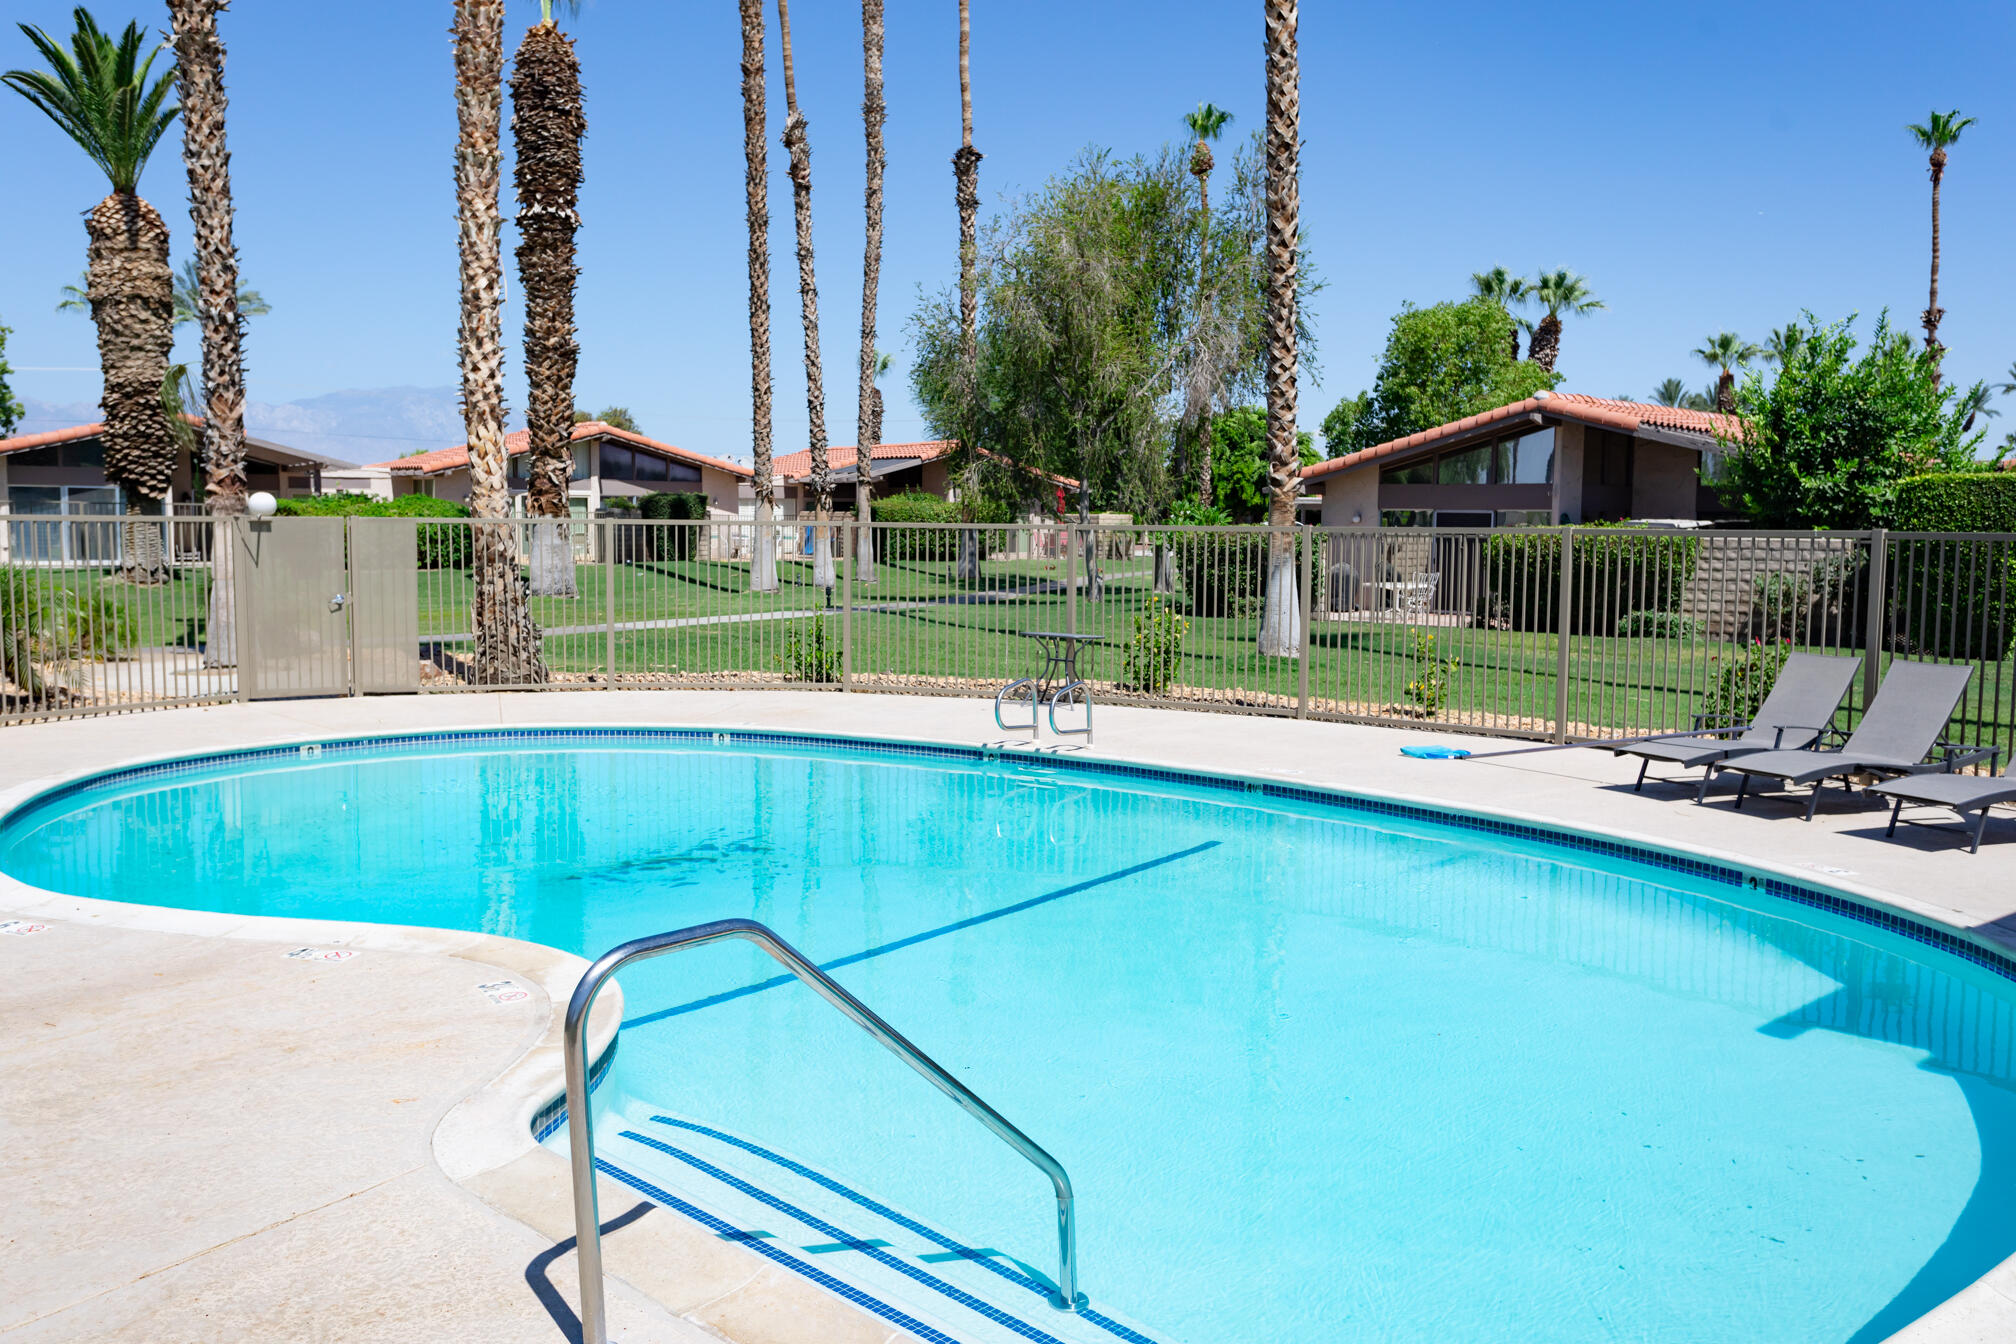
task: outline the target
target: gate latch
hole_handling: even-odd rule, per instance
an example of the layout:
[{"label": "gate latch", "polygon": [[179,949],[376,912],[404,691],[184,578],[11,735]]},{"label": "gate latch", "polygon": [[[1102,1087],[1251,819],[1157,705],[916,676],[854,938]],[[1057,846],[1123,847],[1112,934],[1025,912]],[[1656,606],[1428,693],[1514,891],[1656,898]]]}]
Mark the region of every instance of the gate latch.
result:
[{"label": "gate latch", "polygon": [[339,612],[344,609],[346,602],[346,594],[338,593],[330,597],[329,606],[330,612]]}]

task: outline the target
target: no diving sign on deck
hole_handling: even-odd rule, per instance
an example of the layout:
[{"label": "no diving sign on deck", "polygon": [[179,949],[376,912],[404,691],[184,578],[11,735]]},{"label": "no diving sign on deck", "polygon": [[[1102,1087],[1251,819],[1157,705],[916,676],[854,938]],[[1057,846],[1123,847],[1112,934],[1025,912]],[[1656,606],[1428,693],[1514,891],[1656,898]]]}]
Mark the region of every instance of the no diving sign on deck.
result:
[{"label": "no diving sign on deck", "polygon": [[0,936],[27,936],[44,932],[50,927],[48,924],[16,919],[0,921]]},{"label": "no diving sign on deck", "polygon": [[502,1004],[523,1001],[529,999],[530,991],[513,980],[506,979],[478,984],[477,988],[494,1004]]},{"label": "no diving sign on deck", "polygon": [[328,962],[332,963],[345,961],[359,955],[355,949],[324,949],[312,947],[301,947],[283,953],[286,958],[301,961]]}]

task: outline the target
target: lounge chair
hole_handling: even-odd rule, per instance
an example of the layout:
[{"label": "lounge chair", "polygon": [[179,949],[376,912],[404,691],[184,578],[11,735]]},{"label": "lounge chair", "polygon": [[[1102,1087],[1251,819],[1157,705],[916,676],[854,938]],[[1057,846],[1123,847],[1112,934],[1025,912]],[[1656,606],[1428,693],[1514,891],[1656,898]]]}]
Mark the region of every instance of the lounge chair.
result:
[{"label": "lounge chair", "polygon": [[1785,785],[1811,784],[1805,819],[1811,821],[1827,779],[1868,772],[1905,776],[1949,769],[1989,753],[1947,748],[1940,760],[1928,761],[1971,676],[1972,665],[1894,661],[1876,697],[1843,747],[1829,750],[1775,750],[1734,758],[1710,766],[1711,776],[1731,769],[1744,775],[1735,803],[1741,808],[1752,778],[1774,779]]},{"label": "lounge chair", "polygon": [[[1893,799],[1893,810],[1885,836],[1894,836],[1904,804],[1910,802],[1947,807],[1958,813],[1964,822],[1969,812],[1976,812],[1969,852],[1978,853],[1990,809],[1994,804],[2016,801],[2016,777],[2006,771],[2001,775],[1964,775],[1947,772],[1917,775],[1874,785],[1870,792]],[[1990,751],[1999,756],[1999,747]]]},{"label": "lounge chair", "polygon": [[1807,747],[1815,741],[1832,719],[1861,662],[1857,658],[1795,653],[1788,656],[1770,691],[1751,722],[1706,731],[1711,715],[1695,714],[1696,734],[1614,748],[1613,755],[1641,757],[1641,768],[1633,791],[1641,791],[1650,765],[1655,761],[1677,765],[1685,769],[1704,768],[1697,794],[1705,792],[1712,764],[1739,756]]}]

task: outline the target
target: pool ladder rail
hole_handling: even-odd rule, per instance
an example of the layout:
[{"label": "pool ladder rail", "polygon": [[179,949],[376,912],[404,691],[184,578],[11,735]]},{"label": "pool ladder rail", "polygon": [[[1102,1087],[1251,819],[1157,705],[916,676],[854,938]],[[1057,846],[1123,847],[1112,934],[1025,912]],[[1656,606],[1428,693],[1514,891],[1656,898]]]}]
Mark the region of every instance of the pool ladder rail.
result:
[{"label": "pool ladder rail", "polygon": [[[1093,703],[1090,687],[1081,679],[1073,679],[1050,694],[1047,705],[1051,734],[1055,737],[1083,736],[1089,746],[1093,740]],[[1041,685],[1037,678],[1025,677],[1007,683],[995,697],[994,714],[997,725],[1004,732],[1027,730],[1032,741],[1041,739],[1038,721],[1044,706],[1040,703]],[[1026,723],[1007,724],[1002,717],[1003,704],[1012,693],[1024,686],[1029,687],[1031,720]],[[1056,714],[1060,703],[1068,703],[1073,694],[1085,707],[1085,727],[1077,729],[1058,728]]]},{"label": "pool ladder rail", "polygon": [[582,1344],[608,1344],[586,1044],[586,1025],[599,990],[620,969],[630,963],[712,943],[738,938],[756,945],[988,1128],[1050,1179],[1056,1198],[1060,1269],[1051,1306],[1075,1312],[1087,1302],[1076,1286],[1076,1237],[1073,1188],[1061,1163],[765,925],[749,919],[727,919],[633,940],[607,951],[583,974],[566,1010],[563,1041],[572,1187],[579,1272]]}]

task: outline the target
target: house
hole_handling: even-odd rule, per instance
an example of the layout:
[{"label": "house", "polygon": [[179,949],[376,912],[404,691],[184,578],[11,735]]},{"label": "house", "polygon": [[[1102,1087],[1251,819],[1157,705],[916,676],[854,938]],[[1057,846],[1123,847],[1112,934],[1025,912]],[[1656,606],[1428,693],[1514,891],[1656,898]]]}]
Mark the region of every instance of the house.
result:
[{"label": "house", "polygon": [[1693,522],[1724,513],[1720,500],[1701,478],[1718,453],[1718,432],[1726,440],[1737,431],[1733,416],[1577,394],[1541,392],[1528,399],[1313,465],[1302,472],[1304,489],[1321,495],[1321,522],[1327,527],[1373,526],[1474,527],[1563,524],[1626,519]]},{"label": "house", "polygon": [[[594,420],[572,427],[573,469],[569,494],[572,515],[584,519],[621,501],[656,493],[697,493],[706,495],[710,517],[733,520],[741,515],[740,494],[753,473],[747,466],[691,451]],[[466,504],[471,486],[466,444],[373,464],[361,469],[363,489],[386,498],[419,493]],[[504,436],[514,513],[521,512],[528,481],[529,433],[521,431]]]},{"label": "house", "polygon": [[[92,423],[0,440],[0,493],[9,514],[123,514],[125,501],[122,489],[105,479],[103,423]],[[246,441],[246,471],[248,491],[267,491],[279,497],[320,493],[323,472],[347,468],[349,464],[249,435]],[[170,493],[162,502],[178,512],[199,512],[204,497],[202,472],[189,451],[178,451]],[[200,416],[184,415],[185,422],[200,432],[204,422]]]},{"label": "house", "polygon": [[[877,444],[870,457],[874,496],[878,498],[917,491],[952,501],[958,497],[958,486],[951,473],[949,460],[957,444],[951,440]],[[780,517],[794,518],[811,507],[811,455],[809,450],[773,458],[773,470],[779,489]],[[853,512],[859,467],[859,446],[845,445],[828,448],[828,468],[836,512]],[[1053,508],[1061,513],[1066,506],[1062,498],[1034,501],[1042,506],[1025,512],[1024,518],[1047,516]],[[1035,474],[1064,492],[1075,491],[1079,482],[1071,478],[1040,472]]]}]

